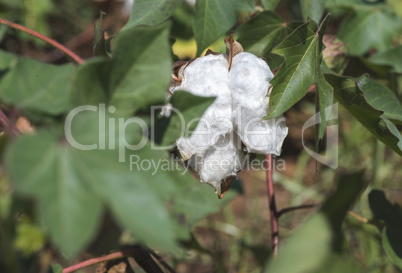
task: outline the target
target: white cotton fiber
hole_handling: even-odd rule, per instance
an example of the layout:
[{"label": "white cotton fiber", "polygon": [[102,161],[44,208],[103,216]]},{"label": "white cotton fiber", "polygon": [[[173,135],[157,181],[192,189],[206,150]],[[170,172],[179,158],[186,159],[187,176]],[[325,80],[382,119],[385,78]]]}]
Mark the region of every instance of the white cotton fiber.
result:
[{"label": "white cotton fiber", "polygon": [[217,98],[204,113],[192,135],[183,136],[176,141],[177,147],[181,154],[183,160],[188,160],[188,165],[199,174],[200,181],[211,184],[218,191],[223,180],[235,175],[243,168],[242,164],[246,154],[241,146],[244,145],[247,152],[279,155],[283,141],[287,134],[287,128],[283,117],[267,120],[262,119],[267,115],[269,99],[270,82],[273,77],[271,70],[263,60],[249,53],[239,53],[233,58],[230,72],[227,58],[223,55],[209,55],[197,59],[179,71],[179,75],[182,80],[181,85],[174,88],[185,90],[195,95],[207,97],[213,96]]}]

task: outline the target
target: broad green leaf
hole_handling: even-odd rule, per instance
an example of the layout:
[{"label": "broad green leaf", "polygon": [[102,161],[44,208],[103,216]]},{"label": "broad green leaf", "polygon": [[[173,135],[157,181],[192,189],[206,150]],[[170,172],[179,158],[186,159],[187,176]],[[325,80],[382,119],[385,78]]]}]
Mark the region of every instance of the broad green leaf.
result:
[{"label": "broad green leaf", "polygon": [[[269,273],[269,272],[286,273],[286,272],[299,273],[321,272],[322,266],[332,260],[334,254],[341,253],[342,249],[342,241],[341,226],[348,210],[360,194],[365,186],[363,178],[363,171],[343,175],[338,178],[338,188],[324,203],[318,213],[314,215],[286,241],[282,248],[279,249],[279,253],[277,257],[270,259],[266,267],[264,272]],[[292,260],[291,264],[289,261],[290,256]]]},{"label": "broad green leaf", "polygon": [[242,0],[196,0],[195,13],[193,19],[193,28],[195,39],[197,43],[197,55],[199,56],[206,48],[231,29],[236,22],[238,17],[238,11],[242,9],[248,8],[248,1]]},{"label": "broad green leaf", "polygon": [[[160,103],[164,101],[166,93],[171,77],[171,64],[170,47],[168,38],[169,32],[169,24],[164,24],[157,27],[138,27],[124,31],[118,35],[115,41],[115,45],[110,71],[109,91],[112,96],[109,103],[117,108],[116,112],[125,115],[129,115],[140,109],[156,103]],[[137,37],[141,37],[140,42]]]},{"label": "broad green leaf", "polygon": [[271,10],[273,11],[277,6],[280,1],[281,0],[261,0],[261,2],[265,10]]},{"label": "broad green leaf", "polygon": [[371,9],[359,9],[343,21],[339,29],[338,38],[345,42],[348,48],[348,53],[351,55],[361,55],[374,48],[381,52],[388,50],[390,48],[393,37],[400,35],[402,30],[402,19],[391,11],[385,8],[375,8]]},{"label": "broad green leaf", "polygon": [[74,170],[73,163],[75,159],[67,144],[61,142],[55,137],[46,133],[39,133],[32,135],[23,135],[14,142],[8,151],[7,160],[9,171],[17,192],[35,197],[38,205],[39,218],[55,245],[70,255],[74,255],[92,239],[99,223],[102,211],[102,206],[100,201],[89,187],[82,182],[83,177]]},{"label": "broad green leaf", "polygon": [[124,27],[124,31],[126,29],[132,28],[138,25],[145,25],[154,26],[159,24],[164,21],[172,15],[176,8],[182,4],[183,0],[137,0],[134,1],[129,21]]},{"label": "broad green leaf", "polygon": [[333,102],[332,90],[322,75],[320,66],[322,59],[322,52],[323,46],[322,39],[328,19],[328,15],[318,27],[314,20],[300,26],[293,32],[280,44],[274,48],[273,53],[278,54],[286,58],[285,62],[279,70],[271,82],[273,89],[270,98],[270,112],[267,118],[278,116],[287,110],[304,96],[312,84],[316,83],[318,87],[317,89],[318,95],[318,109],[321,113],[321,121],[319,124],[319,137],[322,138],[327,122],[327,116],[330,112],[324,111]]},{"label": "broad green leaf", "polygon": [[402,210],[399,205],[390,203],[386,198],[384,192],[379,190],[372,190],[369,195],[369,204],[375,218],[379,219],[384,221],[386,226],[382,232],[382,241],[383,247],[389,259],[398,267],[402,270],[402,236],[401,232],[402,228]]},{"label": "broad green leaf", "polygon": [[[183,134],[190,132],[194,130],[198,122],[193,122],[191,121],[198,120],[202,116],[204,112],[211,104],[215,99],[210,97],[204,97],[196,96],[188,92],[184,91],[175,91],[170,101],[174,110],[172,111],[172,115],[170,119],[169,124],[163,138],[162,145],[170,145],[174,143],[181,136],[186,136]],[[188,129],[187,127],[191,122],[191,125]]]},{"label": "broad green leaf", "polygon": [[402,122],[402,104],[392,91],[388,88],[377,81],[370,79],[366,76],[362,76],[357,79],[357,85],[362,91],[366,100],[372,107],[376,109],[384,112],[381,117],[389,119],[393,119]]},{"label": "broad green leaf", "polygon": [[[401,151],[398,147],[398,140],[389,130],[386,124],[382,118],[382,112],[372,107],[366,100],[364,93],[359,88],[355,80],[350,78],[347,78],[331,74],[326,74],[325,77],[327,81],[331,84],[334,89],[335,98],[364,126],[377,138],[397,153],[402,155]],[[381,97],[382,92],[377,95],[377,97]]]},{"label": "broad green leaf", "polygon": [[321,20],[325,7],[325,1],[317,0],[300,0],[303,17],[306,22],[309,18],[317,22]]},{"label": "broad green leaf", "polygon": [[108,78],[110,67],[110,61],[104,57],[96,57],[98,58],[93,58],[85,62],[85,64],[79,66],[74,76],[72,85],[70,93],[70,99],[71,103],[75,106],[86,105],[97,105],[100,103],[107,103],[110,95],[108,88]]},{"label": "broad green leaf", "polygon": [[402,55],[402,45],[399,46],[384,52],[378,53],[371,57],[370,57],[369,61],[375,64],[391,66],[395,72],[400,73],[402,73],[402,63],[400,59]]},{"label": "broad green leaf", "polygon": [[[116,107],[116,113],[120,115],[128,116],[141,109],[148,107],[152,104],[163,103],[166,96],[166,91],[170,82],[171,64],[170,48],[168,38],[169,24],[164,24],[157,27],[146,27],[140,26],[121,32],[116,38],[113,51],[112,60],[108,60],[105,58],[100,58],[89,61],[80,67],[75,76],[71,99],[75,105],[106,103]],[[141,36],[141,42],[137,39]]]},{"label": "broad green leaf", "polygon": [[23,57],[14,57],[11,61],[11,55],[8,53],[0,52],[1,59],[8,63],[6,73],[0,77],[0,98],[3,103],[9,104],[27,111],[34,111],[42,113],[55,115],[60,114],[67,110],[69,106],[68,99],[68,90],[70,85],[70,81],[74,68],[72,64],[57,66],[44,63]]},{"label": "broad green leaf", "polygon": [[242,45],[245,51],[252,53],[258,56],[267,58],[272,49],[277,45],[297,27],[300,23],[293,23],[287,24],[275,13],[271,11],[264,11],[241,26],[237,30],[238,40]]},{"label": "broad green leaf", "polygon": [[[105,116],[105,110],[95,109],[82,109],[66,123],[66,135],[66,139],[59,139],[46,132],[39,132],[33,135],[20,137],[11,147],[7,155],[8,168],[18,192],[34,196],[38,204],[39,216],[55,245],[70,255],[75,254],[89,243],[97,231],[103,206],[107,206],[122,227],[128,230],[141,242],[169,250],[175,247],[173,226],[161,195],[161,190],[168,194],[176,191],[168,169],[163,172],[154,165],[164,159],[169,160],[166,152],[152,151],[148,145],[126,148],[128,144],[132,145],[139,144],[142,137],[136,120],[131,119],[132,124],[122,124],[120,119],[114,119],[114,125],[109,122],[113,117]],[[25,155],[28,149],[30,154]]]},{"label": "broad green leaf", "polygon": [[13,62],[16,62],[17,56],[11,53],[4,51],[0,50],[0,76],[2,76],[2,74],[6,72],[6,71]]}]

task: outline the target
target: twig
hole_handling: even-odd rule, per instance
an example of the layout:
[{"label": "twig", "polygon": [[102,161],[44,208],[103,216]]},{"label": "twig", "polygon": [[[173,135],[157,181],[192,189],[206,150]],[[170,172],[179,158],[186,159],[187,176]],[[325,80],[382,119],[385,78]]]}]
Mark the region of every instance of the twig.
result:
[{"label": "twig", "polygon": [[264,156],[266,157],[267,177],[268,198],[269,204],[270,215],[271,229],[271,236],[272,244],[273,256],[276,256],[278,252],[279,240],[278,217],[278,215],[275,202],[275,197],[273,183],[273,161],[272,163],[273,158],[271,154]]},{"label": "twig", "polygon": [[48,43],[57,48],[69,56],[78,63],[80,64],[84,63],[84,60],[67,48],[54,40],[39,33],[24,26],[12,22],[2,18],[0,18],[0,24],[3,24],[19,30],[29,34]]},{"label": "twig", "polygon": [[14,124],[12,124],[8,118],[2,110],[1,108],[0,111],[0,124],[9,135],[13,137],[20,135],[20,132],[17,127],[14,126]]},{"label": "twig", "polygon": [[349,216],[350,215],[359,221],[363,223],[370,223],[370,222],[367,218],[363,218],[365,217],[359,215],[352,211],[348,211]]},{"label": "twig", "polygon": [[295,210],[304,209],[313,208],[318,206],[321,204],[308,204],[304,205],[300,205],[298,206],[289,207],[282,209],[277,213],[278,217],[278,218],[284,214]]},{"label": "twig", "polygon": [[153,251],[151,250],[149,250],[149,252],[158,262],[164,266],[164,268],[168,270],[168,272],[172,273],[176,273],[174,269],[167,264],[160,256]]},{"label": "twig", "polygon": [[[153,253],[143,249],[138,246],[133,246],[125,249],[121,251],[116,252],[100,257],[87,260],[74,265],[63,269],[63,273],[69,273],[100,263],[107,261],[125,257],[132,257],[136,260],[137,264],[141,266],[146,272],[163,273],[159,267],[152,258],[149,253]],[[175,273],[173,269],[164,262],[160,262],[167,268],[169,267],[172,270],[171,273]],[[160,260],[157,261],[163,260],[158,256]]]}]

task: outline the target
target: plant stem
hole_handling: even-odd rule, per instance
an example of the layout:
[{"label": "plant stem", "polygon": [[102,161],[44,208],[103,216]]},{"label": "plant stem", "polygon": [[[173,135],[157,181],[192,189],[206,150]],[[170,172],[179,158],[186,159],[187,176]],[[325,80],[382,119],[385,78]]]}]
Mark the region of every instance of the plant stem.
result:
[{"label": "plant stem", "polygon": [[21,25],[12,22],[2,18],[0,18],[0,24],[3,24],[19,30],[29,34],[48,43],[57,48],[73,59],[75,61],[80,64],[84,63],[84,60],[67,48],[54,40],[39,33],[35,31]]},{"label": "plant stem", "polygon": [[68,273],[76,271],[83,268],[88,267],[92,265],[106,261],[115,259],[125,257],[125,254],[123,252],[119,251],[105,256],[91,259],[87,260],[69,267],[63,269],[63,273]]},{"label": "plant stem", "polygon": [[266,166],[267,180],[268,198],[270,214],[271,230],[271,236],[272,244],[273,256],[276,256],[278,252],[279,240],[278,217],[278,215],[275,202],[275,196],[273,182],[273,161],[272,163],[273,158],[271,154],[265,156],[266,158]]},{"label": "plant stem", "polygon": [[138,246],[132,246],[120,251],[119,251],[100,257],[87,260],[74,265],[63,269],[63,273],[70,273],[93,265],[107,261],[121,258],[126,257],[132,257],[136,260],[137,264],[143,268],[147,272],[163,273],[162,271],[152,258],[150,255],[154,256],[156,260],[162,264],[170,273],[175,273],[174,269],[169,266],[161,257],[152,251],[144,249]]},{"label": "plant stem", "polygon": [[298,206],[289,207],[282,209],[277,213],[278,217],[278,218],[284,214],[295,210],[304,209],[313,208],[318,206],[321,204],[308,204],[304,205],[300,205]]},{"label": "plant stem", "polygon": [[9,135],[13,137],[17,136],[21,133],[20,132],[10,121],[3,111],[0,108],[0,124]]}]

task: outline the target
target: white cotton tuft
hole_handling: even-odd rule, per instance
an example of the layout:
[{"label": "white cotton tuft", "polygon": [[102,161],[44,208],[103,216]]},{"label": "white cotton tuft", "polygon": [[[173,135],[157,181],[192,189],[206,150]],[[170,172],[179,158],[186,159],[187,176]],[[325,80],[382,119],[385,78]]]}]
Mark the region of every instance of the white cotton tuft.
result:
[{"label": "white cotton tuft", "polygon": [[177,146],[184,159],[189,159],[193,154],[201,155],[222,136],[233,131],[232,118],[231,95],[228,82],[228,67],[227,60],[221,55],[209,55],[204,57],[197,59],[188,65],[184,71],[182,83],[180,89],[186,90],[195,95],[206,97],[216,96],[215,100],[204,113],[190,137],[181,137],[177,142]]},{"label": "white cotton tuft", "polygon": [[267,120],[263,119],[267,114],[269,99],[268,95],[271,85],[269,81],[274,77],[268,65],[261,59],[250,53],[241,53],[233,57],[232,68],[229,74],[229,80],[232,93],[233,109],[233,113],[237,128],[237,133],[245,145],[248,152],[280,155],[283,141],[287,134],[287,128],[283,117]]},{"label": "white cotton tuft", "polygon": [[178,149],[184,161],[188,160],[188,166],[198,173],[201,181],[212,185],[216,191],[220,188],[222,181],[237,174],[242,168],[246,154],[241,146],[244,145],[247,152],[281,155],[281,147],[288,131],[283,116],[273,119],[263,120],[267,113],[270,91],[272,87],[270,83],[273,77],[271,70],[263,60],[249,53],[239,53],[232,60],[231,71],[225,55],[209,55],[199,58],[180,69],[179,76],[182,80],[180,86],[172,86],[172,92],[177,89],[186,90],[195,95],[207,97],[216,96],[215,100],[204,113],[191,135],[179,138],[176,143]]}]

